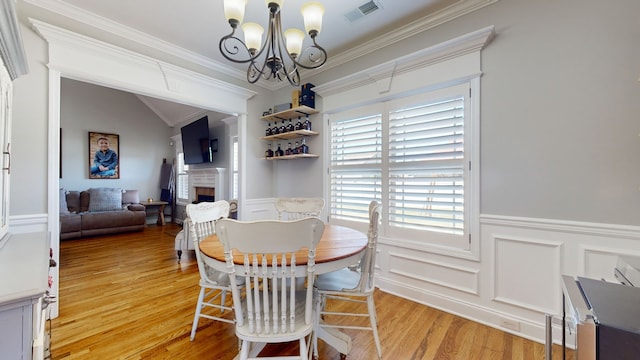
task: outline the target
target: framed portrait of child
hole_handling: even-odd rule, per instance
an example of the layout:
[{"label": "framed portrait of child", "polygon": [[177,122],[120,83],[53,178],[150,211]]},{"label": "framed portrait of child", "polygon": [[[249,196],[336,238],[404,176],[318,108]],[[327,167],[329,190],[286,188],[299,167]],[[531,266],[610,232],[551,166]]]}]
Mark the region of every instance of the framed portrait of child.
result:
[{"label": "framed portrait of child", "polygon": [[89,150],[89,179],[120,179],[119,158],[119,135],[95,132],[88,132]]}]

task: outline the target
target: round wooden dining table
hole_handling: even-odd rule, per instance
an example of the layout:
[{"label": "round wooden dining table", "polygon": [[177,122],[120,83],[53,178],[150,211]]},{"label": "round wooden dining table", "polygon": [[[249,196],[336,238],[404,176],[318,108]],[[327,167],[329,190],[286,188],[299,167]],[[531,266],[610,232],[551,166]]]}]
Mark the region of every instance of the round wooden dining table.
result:
[{"label": "round wooden dining table", "polygon": [[[366,249],[368,241],[366,234],[348,227],[325,224],[322,236],[316,248],[315,269],[315,274],[321,274],[339,270],[358,262]],[[222,272],[227,272],[223,246],[216,235],[211,235],[202,240],[199,245],[203,260],[208,265]],[[320,327],[318,331],[318,337],[342,353],[347,354],[351,347],[351,338],[337,329]],[[302,250],[295,253],[297,266],[303,266],[307,265],[308,250]],[[241,271],[244,261],[242,254],[233,256],[237,271]],[[257,345],[249,351],[251,356],[256,356],[265,344]],[[307,271],[300,271],[302,275]],[[261,241],[258,237],[255,241]]]},{"label": "round wooden dining table", "polygon": [[[337,225],[325,224],[323,234],[316,248],[315,269],[315,274],[321,274],[342,269],[357,262],[362,255],[367,245],[368,240],[366,234],[354,229]],[[199,248],[207,265],[221,271],[226,271],[225,264],[224,249],[222,244],[218,239],[216,235],[211,235],[202,240],[199,245]],[[308,250],[302,250],[296,253],[296,263],[300,266],[306,265],[307,258],[308,254]],[[243,256],[234,256],[234,261],[236,265],[243,265]]]}]

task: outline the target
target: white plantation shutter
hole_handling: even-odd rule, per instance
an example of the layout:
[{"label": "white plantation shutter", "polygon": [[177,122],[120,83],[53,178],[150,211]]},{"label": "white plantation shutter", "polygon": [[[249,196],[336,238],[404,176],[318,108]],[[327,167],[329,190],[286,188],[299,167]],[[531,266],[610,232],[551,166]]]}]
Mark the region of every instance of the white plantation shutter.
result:
[{"label": "white plantation shutter", "polygon": [[330,183],[331,188],[330,215],[333,219],[347,220],[363,222],[368,222],[368,207],[371,200],[380,200],[382,188],[381,166],[382,160],[382,118],[380,113],[366,116],[342,119],[332,122],[331,129],[331,160]]},{"label": "white plantation shutter", "polygon": [[389,226],[448,233],[462,236],[464,232],[464,108],[464,97],[455,98],[396,110],[389,112],[389,197],[388,202]]},{"label": "white plantation shutter", "polygon": [[188,174],[187,172],[189,166],[184,163],[184,152],[179,152],[177,158],[177,170],[176,193],[177,201],[186,202],[190,199],[189,198]]},{"label": "white plantation shutter", "polygon": [[382,233],[390,238],[425,242],[461,249],[470,249],[470,237],[471,217],[475,213],[472,189],[477,189],[470,171],[473,151],[477,152],[477,125],[473,126],[473,103],[470,96],[471,85],[467,83],[371,105],[346,112],[331,115],[330,202],[330,221],[343,222],[367,222],[368,203],[375,199],[382,203]]}]

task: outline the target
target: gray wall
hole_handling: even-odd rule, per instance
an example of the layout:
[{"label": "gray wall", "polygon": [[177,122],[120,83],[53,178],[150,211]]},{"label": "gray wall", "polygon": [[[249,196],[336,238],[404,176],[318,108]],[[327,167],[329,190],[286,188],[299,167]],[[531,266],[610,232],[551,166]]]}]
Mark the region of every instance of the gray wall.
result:
[{"label": "gray wall", "polygon": [[640,225],[640,81],[640,45],[639,1],[625,0],[609,2],[572,0],[556,1],[502,0],[497,3],[333,69],[308,80],[317,85],[487,26],[495,25],[496,37],[482,53],[481,110],[481,213],[486,214],[632,225]]},{"label": "gray wall", "polygon": [[[571,0],[555,1],[503,0],[495,4],[404,40],[304,81],[320,84],[490,25],[496,25],[497,37],[483,52],[483,66],[481,112],[481,212],[489,214],[633,225],[640,225],[640,144],[638,115],[640,111],[640,48],[637,43],[640,33],[637,15],[640,11],[640,1],[622,0],[611,2]],[[46,190],[48,104],[47,95],[46,44],[29,28],[21,26],[31,72],[15,81],[11,202],[11,216],[46,212]],[[273,163],[259,160],[264,150],[262,142],[256,140],[262,135],[263,125],[254,126],[260,113],[281,99],[273,99],[263,93],[250,100],[246,144],[247,199],[277,196],[277,189],[268,175]],[[295,169],[289,169],[290,176],[295,175]],[[278,176],[289,176],[279,171]]]},{"label": "gray wall", "polygon": [[[92,187],[115,187],[138,190],[142,200],[150,197],[160,199],[160,171],[162,162],[166,157],[168,164],[173,161],[174,151],[169,142],[172,129],[145,105],[133,94],[87,83],[62,78],[61,87],[60,114],[62,134],[62,177],[60,181],[60,187],[70,190],[82,190]],[[115,134],[119,135],[119,143],[120,179],[88,179],[89,162],[88,131]]]}]

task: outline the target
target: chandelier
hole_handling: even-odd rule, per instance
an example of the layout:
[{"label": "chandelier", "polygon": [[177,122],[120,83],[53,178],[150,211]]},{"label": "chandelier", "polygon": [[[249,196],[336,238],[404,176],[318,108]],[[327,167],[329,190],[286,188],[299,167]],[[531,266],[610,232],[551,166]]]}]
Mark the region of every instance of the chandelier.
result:
[{"label": "chandelier", "polygon": [[220,51],[225,58],[236,63],[249,63],[247,71],[247,80],[251,83],[257,82],[261,77],[266,80],[275,79],[282,81],[286,78],[292,86],[300,86],[300,79],[299,68],[314,69],[323,65],[327,59],[327,52],[316,41],[316,36],[320,33],[324,8],[322,4],[314,1],[306,3],[302,6],[301,11],[304,19],[305,29],[314,44],[303,50],[304,32],[294,28],[282,31],[280,13],[284,0],[265,0],[269,11],[269,21],[267,34],[263,44],[262,39],[263,27],[255,23],[246,23],[241,26],[244,33],[244,42],[236,36],[236,29],[242,22],[244,15],[246,0],[224,0],[224,8],[225,16],[232,29],[231,33],[221,38],[219,45]]}]

